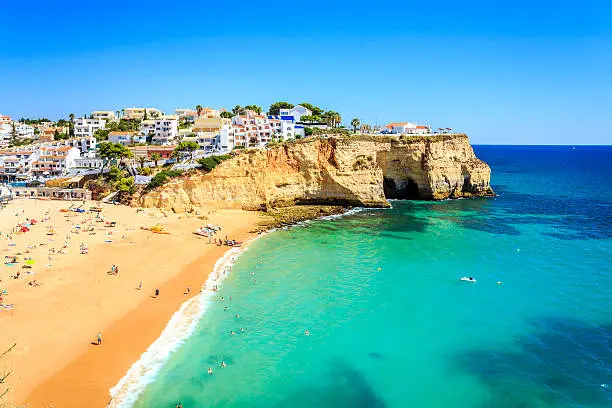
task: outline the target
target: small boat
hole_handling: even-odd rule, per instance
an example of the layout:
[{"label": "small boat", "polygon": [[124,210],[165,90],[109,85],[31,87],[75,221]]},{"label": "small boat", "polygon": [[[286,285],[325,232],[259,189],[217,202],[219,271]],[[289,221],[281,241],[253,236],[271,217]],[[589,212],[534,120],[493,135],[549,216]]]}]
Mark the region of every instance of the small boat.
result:
[{"label": "small boat", "polygon": [[475,283],[478,282],[472,277],[462,277],[461,276],[460,281],[463,281]]},{"label": "small boat", "polygon": [[601,384],[601,387],[602,389],[612,391],[612,386],[611,386],[608,384]]}]

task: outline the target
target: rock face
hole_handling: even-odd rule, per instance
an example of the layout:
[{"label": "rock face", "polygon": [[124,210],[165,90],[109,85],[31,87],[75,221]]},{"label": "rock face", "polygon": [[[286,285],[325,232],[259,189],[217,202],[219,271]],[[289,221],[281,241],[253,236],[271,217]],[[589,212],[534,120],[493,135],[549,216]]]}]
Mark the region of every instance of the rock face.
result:
[{"label": "rock face", "polygon": [[208,174],[197,173],[174,180],[140,198],[140,204],[147,207],[159,207],[181,212],[201,207],[231,208],[255,210],[304,204],[324,204],[350,206],[389,207],[388,198],[434,200],[463,197],[488,196],[494,194],[489,184],[491,168],[476,157],[466,135],[444,135],[425,137],[396,137],[363,135],[343,138],[309,139],[264,150],[241,151],[232,158],[221,163]]}]

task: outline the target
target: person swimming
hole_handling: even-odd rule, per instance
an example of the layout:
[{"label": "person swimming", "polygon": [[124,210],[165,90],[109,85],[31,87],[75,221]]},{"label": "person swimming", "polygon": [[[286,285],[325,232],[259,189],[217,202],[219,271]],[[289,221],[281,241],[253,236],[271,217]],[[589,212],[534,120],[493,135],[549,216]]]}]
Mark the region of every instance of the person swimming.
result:
[{"label": "person swimming", "polygon": [[223,368],[227,367],[227,365],[223,360],[221,363],[221,367]]},{"label": "person swimming", "polygon": [[306,336],[309,336],[310,334],[309,330],[306,329],[304,332],[305,337]]},{"label": "person swimming", "polygon": [[213,373],[212,367],[211,369],[209,366],[208,371],[208,375],[212,375]]}]

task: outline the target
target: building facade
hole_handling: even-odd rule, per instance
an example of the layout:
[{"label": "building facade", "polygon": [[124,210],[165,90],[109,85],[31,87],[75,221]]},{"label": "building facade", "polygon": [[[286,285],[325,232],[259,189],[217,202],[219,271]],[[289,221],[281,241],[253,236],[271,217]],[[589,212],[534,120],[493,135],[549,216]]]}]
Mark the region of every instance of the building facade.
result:
[{"label": "building facade", "polygon": [[74,133],[75,137],[92,137],[97,130],[101,130],[105,128],[106,124],[106,120],[102,119],[95,119],[79,118],[74,120]]},{"label": "building facade", "polygon": [[178,116],[162,116],[162,117],[155,119],[155,127],[153,132],[152,143],[158,145],[168,145],[173,143],[177,139],[178,133]]}]

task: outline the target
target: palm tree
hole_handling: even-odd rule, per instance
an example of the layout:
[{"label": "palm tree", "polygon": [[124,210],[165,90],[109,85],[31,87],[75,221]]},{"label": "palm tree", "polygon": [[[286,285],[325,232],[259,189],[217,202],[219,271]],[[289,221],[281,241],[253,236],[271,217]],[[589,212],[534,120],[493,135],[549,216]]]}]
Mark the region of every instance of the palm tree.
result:
[{"label": "palm tree", "polygon": [[145,156],[139,156],[137,159],[137,161],[139,165],[140,168],[144,168],[145,165],[147,160]]},{"label": "palm tree", "polygon": [[162,158],[160,154],[158,153],[154,153],[151,155],[151,159],[154,161],[155,167],[158,167],[158,163]]},{"label": "palm tree", "polygon": [[358,118],[355,118],[351,121],[351,125],[353,128],[355,134],[357,131],[357,129],[360,125],[360,120]]},{"label": "palm tree", "polygon": [[195,108],[197,112],[199,118],[201,115],[201,111],[202,113],[203,108],[202,106],[198,104]]}]

